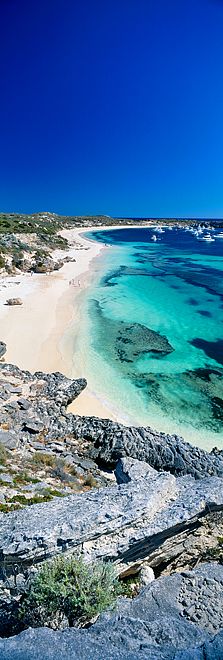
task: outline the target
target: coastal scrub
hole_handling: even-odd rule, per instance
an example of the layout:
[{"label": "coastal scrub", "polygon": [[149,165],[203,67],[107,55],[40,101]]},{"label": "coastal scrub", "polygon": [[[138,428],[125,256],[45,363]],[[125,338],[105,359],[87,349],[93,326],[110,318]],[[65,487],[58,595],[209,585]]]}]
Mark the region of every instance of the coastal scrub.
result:
[{"label": "coastal scrub", "polygon": [[108,563],[99,562],[92,564],[87,564],[79,557],[72,556],[68,558],[60,557],[44,563],[32,581],[20,607],[19,617],[24,627],[37,627],[46,625],[54,629],[75,626],[84,626],[104,610],[115,603],[116,597],[121,593],[120,584],[116,578],[113,566]]}]

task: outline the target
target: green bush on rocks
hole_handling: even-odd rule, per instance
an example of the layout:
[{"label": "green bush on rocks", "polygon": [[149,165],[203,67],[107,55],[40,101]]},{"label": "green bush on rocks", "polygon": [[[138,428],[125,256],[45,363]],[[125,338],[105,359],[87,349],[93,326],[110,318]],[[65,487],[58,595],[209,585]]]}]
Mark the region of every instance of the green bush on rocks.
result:
[{"label": "green bush on rocks", "polygon": [[0,441],[0,464],[5,465],[7,461],[8,455],[7,451],[2,443]]},{"label": "green bush on rocks", "polygon": [[60,557],[44,563],[30,583],[29,589],[20,606],[19,617],[24,627],[37,627],[46,625],[54,629],[75,626],[84,626],[94,617],[113,604],[121,591],[120,584],[116,578],[113,566],[108,563],[99,562],[92,564],[87,564],[81,559],[73,556],[68,558]]}]

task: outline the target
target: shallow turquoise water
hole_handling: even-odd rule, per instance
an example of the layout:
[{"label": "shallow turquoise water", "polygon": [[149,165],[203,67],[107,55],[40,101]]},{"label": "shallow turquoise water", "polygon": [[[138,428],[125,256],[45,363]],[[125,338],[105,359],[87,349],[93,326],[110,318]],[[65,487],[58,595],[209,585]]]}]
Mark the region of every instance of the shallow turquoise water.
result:
[{"label": "shallow turquoise water", "polygon": [[223,446],[223,345],[222,332],[223,310],[223,240],[217,238],[212,244],[197,240],[192,234],[183,230],[169,230],[157,235],[158,239],[156,243],[150,240],[155,230],[143,229],[127,229],[88,233],[91,239],[101,241],[112,247],[105,251],[97,266],[97,277],[85,300],[84,325],[81,330],[82,351],[85,351],[85,372],[90,388],[117,410],[129,421],[151,426],[155,429],[179,433],[193,442],[209,448],[214,445]]}]

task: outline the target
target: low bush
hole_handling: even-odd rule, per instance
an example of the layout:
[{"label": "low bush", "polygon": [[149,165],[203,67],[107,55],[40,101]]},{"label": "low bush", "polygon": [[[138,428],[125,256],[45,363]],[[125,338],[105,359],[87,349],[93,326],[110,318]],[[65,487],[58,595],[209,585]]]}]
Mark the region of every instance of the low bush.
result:
[{"label": "low bush", "polygon": [[5,465],[7,461],[8,455],[7,451],[3,444],[1,442],[0,444],[0,464]]},{"label": "low bush", "polygon": [[99,562],[92,564],[87,564],[80,558],[73,557],[67,558],[61,557],[44,563],[37,574],[30,583],[29,589],[20,606],[19,617],[24,627],[30,626],[37,627],[45,625],[54,628],[61,628],[61,622],[65,622],[65,626],[84,626],[94,617],[113,604],[121,591],[120,585],[115,576],[114,569],[111,564]]},{"label": "low bush", "polygon": [[36,451],[31,460],[32,465],[40,468],[43,466],[49,467],[53,467],[55,464],[55,456],[51,454],[45,453],[40,451]]},{"label": "low bush", "polygon": [[63,459],[59,458],[55,459],[55,463],[50,472],[52,477],[58,479],[62,482],[63,482],[67,483],[73,479],[71,475],[65,470],[65,463]]},{"label": "low bush", "polygon": [[90,488],[94,488],[98,487],[98,483],[94,476],[90,473],[88,473],[85,478],[84,481],[84,485],[90,487]]},{"label": "low bush", "polygon": [[216,561],[221,564],[223,564],[223,536],[220,536],[216,539],[217,543],[215,547],[210,548],[205,551],[202,557],[202,560],[207,561]]},{"label": "low bush", "polygon": [[1,253],[0,256],[0,268],[4,268],[5,264],[5,261]]}]

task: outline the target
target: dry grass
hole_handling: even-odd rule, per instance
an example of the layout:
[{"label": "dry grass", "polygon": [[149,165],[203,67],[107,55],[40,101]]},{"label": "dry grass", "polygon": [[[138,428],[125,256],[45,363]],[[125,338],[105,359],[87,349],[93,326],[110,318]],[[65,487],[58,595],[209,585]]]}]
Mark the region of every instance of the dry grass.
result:
[{"label": "dry grass", "polygon": [[31,463],[32,465],[40,468],[44,466],[47,467],[55,467],[56,463],[56,461],[55,456],[39,451],[35,453],[31,459]]},{"label": "dry grass", "polygon": [[84,478],[84,485],[89,487],[92,488],[98,487],[98,483],[94,476],[90,473]]}]

